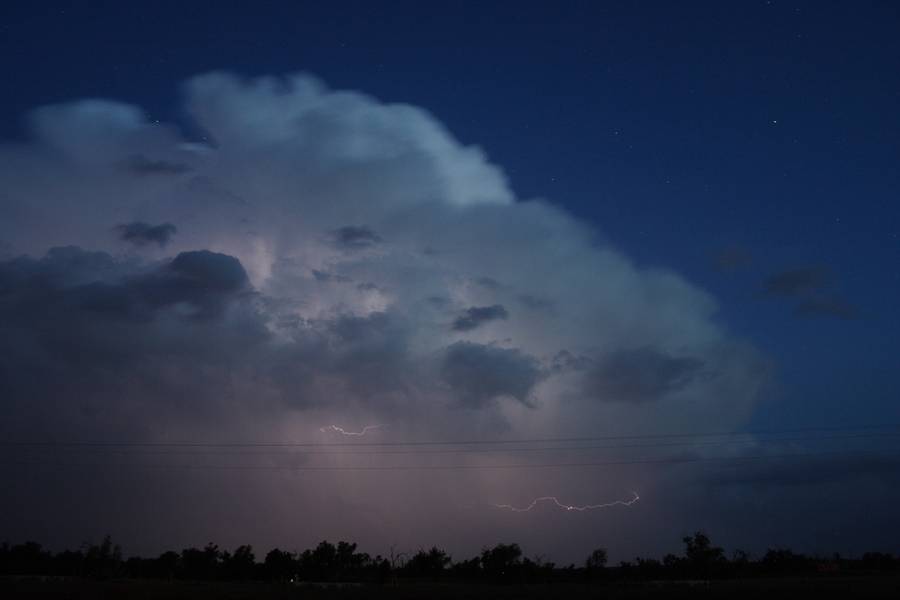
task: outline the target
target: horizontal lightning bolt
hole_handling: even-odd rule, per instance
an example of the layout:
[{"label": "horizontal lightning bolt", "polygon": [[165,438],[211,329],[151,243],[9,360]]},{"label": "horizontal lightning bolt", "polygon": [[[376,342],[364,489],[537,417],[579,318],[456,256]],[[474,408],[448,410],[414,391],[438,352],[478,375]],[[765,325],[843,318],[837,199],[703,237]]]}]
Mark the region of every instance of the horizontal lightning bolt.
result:
[{"label": "horizontal lightning bolt", "polygon": [[548,496],[536,498],[527,506],[523,508],[514,506],[509,504],[493,504],[494,507],[509,510],[513,512],[526,512],[530,511],[542,502],[549,502],[554,504],[558,507],[567,511],[574,511],[581,512],[618,506],[630,506],[641,499],[637,492],[632,492],[633,496],[630,500],[618,500],[606,503],[578,506],[561,503],[556,497]]},{"label": "horizontal lightning bolt", "polygon": [[359,431],[348,431],[336,425],[330,425],[325,427],[320,427],[320,432],[326,433],[331,432],[338,433],[345,436],[364,436],[370,430],[381,428],[381,425],[370,425],[363,427],[363,429]]}]

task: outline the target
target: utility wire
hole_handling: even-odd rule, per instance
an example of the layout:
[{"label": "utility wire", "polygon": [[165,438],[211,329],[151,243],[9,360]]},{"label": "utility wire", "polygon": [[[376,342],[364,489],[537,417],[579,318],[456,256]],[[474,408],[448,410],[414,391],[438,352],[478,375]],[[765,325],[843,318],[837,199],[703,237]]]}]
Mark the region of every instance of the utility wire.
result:
[{"label": "utility wire", "polygon": [[527,463],[468,465],[440,465],[316,466],[252,465],[212,465],[129,463],[80,463],[58,462],[16,461],[0,461],[0,465],[9,466],[43,466],[69,468],[121,467],[134,468],[202,470],[281,471],[309,472],[332,471],[421,471],[444,470],[491,470],[621,466],[626,465],[663,465],[713,462],[742,464],[761,461],[824,457],[851,458],[865,458],[895,461],[900,471],[900,454],[871,453],[817,452],[742,456],[736,457],[693,457],[581,462]]},{"label": "utility wire", "polygon": [[[116,446],[91,446],[79,449],[89,452],[130,456],[304,456],[407,455],[479,454],[501,453],[614,449],[687,447],[715,447],[746,444],[765,444],[795,442],[814,442],[844,440],[874,439],[895,440],[900,439],[900,432],[881,432],[839,435],[775,437],[719,440],[715,441],[685,441],[624,444],[517,447],[486,448],[482,447],[468,448],[438,448],[387,450],[311,450],[301,449],[294,451],[292,447],[256,450],[249,448],[199,450],[191,448],[182,449],[178,447],[159,450],[143,450],[143,446],[133,449]],[[42,449],[52,449],[57,446],[36,446]],[[35,446],[17,446],[31,449]]]},{"label": "utility wire", "polygon": [[499,445],[594,442],[620,440],[681,439],[744,436],[768,436],[786,434],[889,430],[900,430],[900,424],[883,424],[851,427],[814,427],[789,429],[678,433],[667,433],[585,437],[477,440],[415,441],[325,442],[183,442],[98,441],[14,440],[0,441],[0,447],[59,447],[63,448],[82,447],[112,447],[215,448],[293,448],[316,447],[447,446],[482,445]]}]

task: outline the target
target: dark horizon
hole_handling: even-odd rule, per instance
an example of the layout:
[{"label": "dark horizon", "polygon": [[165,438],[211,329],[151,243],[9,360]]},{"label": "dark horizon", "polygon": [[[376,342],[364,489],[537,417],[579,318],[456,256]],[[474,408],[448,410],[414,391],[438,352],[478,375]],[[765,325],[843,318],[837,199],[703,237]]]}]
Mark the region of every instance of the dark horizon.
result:
[{"label": "dark horizon", "polygon": [[767,577],[893,575],[900,573],[900,557],[880,552],[866,552],[861,557],[843,556],[837,552],[809,556],[784,547],[769,548],[757,557],[741,549],[728,550],[715,544],[705,531],[697,531],[682,537],[683,551],[662,556],[639,556],[611,563],[608,548],[597,546],[579,562],[557,564],[538,552],[527,552],[515,542],[488,544],[473,556],[458,558],[433,545],[406,551],[391,547],[389,554],[370,554],[353,542],[323,540],[306,550],[273,548],[258,555],[251,544],[241,544],[230,551],[211,541],[201,547],[186,547],[179,551],[167,550],[153,557],[128,554],[108,535],[97,543],[84,542],[76,549],[67,549],[55,553],[34,541],[17,544],[0,543],[0,576],[56,576],[102,580],[107,579],[216,581],[265,580],[286,583],[362,582],[384,584],[397,579],[467,583],[540,583],[625,581],[738,579]]}]

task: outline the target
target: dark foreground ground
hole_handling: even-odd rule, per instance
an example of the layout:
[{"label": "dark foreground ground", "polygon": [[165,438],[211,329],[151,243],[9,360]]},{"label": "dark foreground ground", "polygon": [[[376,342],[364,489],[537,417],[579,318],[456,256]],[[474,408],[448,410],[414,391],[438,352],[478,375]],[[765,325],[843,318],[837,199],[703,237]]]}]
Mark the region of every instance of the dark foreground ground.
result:
[{"label": "dark foreground ground", "polygon": [[437,600],[456,598],[471,599],[526,599],[551,598],[555,600],[606,598],[613,600],[656,598],[749,598],[768,600],[776,598],[900,598],[900,576],[787,578],[701,582],[662,582],[531,585],[447,584],[419,584],[405,583],[395,586],[300,586],[263,583],[202,583],[123,580],[119,581],[41,580],[36,579],[24,580],[7,579],[0,581],[0,599],[80,599],[171,600],[222,599],[226,600],[255,599],[265,600],[300,599],[422,599]]}]

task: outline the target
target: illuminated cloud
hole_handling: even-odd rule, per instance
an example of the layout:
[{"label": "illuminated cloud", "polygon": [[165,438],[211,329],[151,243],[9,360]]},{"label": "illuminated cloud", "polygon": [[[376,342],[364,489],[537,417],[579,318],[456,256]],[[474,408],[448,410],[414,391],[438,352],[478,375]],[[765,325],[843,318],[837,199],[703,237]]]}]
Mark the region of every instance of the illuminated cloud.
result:
[{"label": "illuminated cloud", "polygon": [[[308,75],[244,80],[224,72],[191,78],[185,85],[186,113],[200,135],[187,140],[175,126],[152,123],[134,106],[96,99],[34,110],[30,140],[0,145],[2,201],[0,276],[0,399],[3,436],[110,439],[321,439],[321,423],[391,423],[389,435],[434,438],[556,432],[579,434],[694,429],[699,422],[727,430],[746,421],[769,377],[768,362],[721,326],[712,297],[669,270],[638,265],[602,240],[594,229],[549,202],[515,198],[502,171],[477,147],[461,145],[429,112],[413,106],[383,103],[357,92],[335,91]],[[466,493],[485,487],[485,498],[516,482],[495,476],[470,482]],[[272,514],[286,519],[299,505],[317,511],[313,488],[305,488],[295,502]],[[450,482],[408,493],[458,499]],[[394,511],[395,499],[382,489],[365,510]],[[234,494],[277,493],[277,484],[257,484]],[[422,524],[433,517],[406,510],[403,517]],[[372,521],[362,520],[355,531],[375,535]],[[359,483],[348,478],[340,482],[352,491]]]}]

